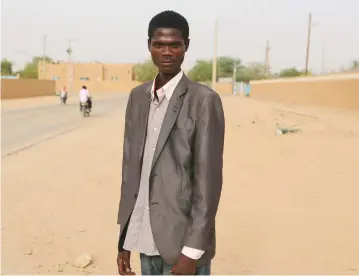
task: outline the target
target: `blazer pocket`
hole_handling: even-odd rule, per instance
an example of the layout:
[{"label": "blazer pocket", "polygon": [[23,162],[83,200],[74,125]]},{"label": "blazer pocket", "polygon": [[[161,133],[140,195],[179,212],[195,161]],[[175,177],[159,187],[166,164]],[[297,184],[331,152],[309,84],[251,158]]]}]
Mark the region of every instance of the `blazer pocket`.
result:
[{"label": "blazer pocket", "polygon": [[174,131],[178,131],[180,133],[186,134],[190,134],[192,131],[194,127],[193,122],[191,119],[186,119],[185,121],[181,120],[177,121],[172,130]]},{"label": "blazer pocket", "polygon": [[186,135],[186,136],[191,134],[192,130],[191,128],[180,128],[175,126],[172,130],[172,133],[175,135]]}]

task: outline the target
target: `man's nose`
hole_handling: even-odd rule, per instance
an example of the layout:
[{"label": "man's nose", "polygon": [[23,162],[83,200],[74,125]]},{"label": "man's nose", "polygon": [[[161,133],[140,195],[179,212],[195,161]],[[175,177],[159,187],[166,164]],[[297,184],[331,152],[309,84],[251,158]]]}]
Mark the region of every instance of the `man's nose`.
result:
[{"label": "man's nose", "polygon": [[163,50],[161,54],[164,56],[172,56],[173,54],[171,50],[171,47],[167,45],[166,44],[163,48]]}]

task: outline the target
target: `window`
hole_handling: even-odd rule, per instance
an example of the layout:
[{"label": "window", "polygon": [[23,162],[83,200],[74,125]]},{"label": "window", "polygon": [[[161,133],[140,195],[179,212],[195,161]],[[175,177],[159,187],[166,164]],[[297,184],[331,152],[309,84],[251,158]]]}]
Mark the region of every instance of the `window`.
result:
[{"label": "window", "polygon": [[119,79],[119,77],[117,76],[111,76],[111,81],[118,81]]},{"label": "window", "polygon": [[80,77],[80,80],[83,81],[88,81],[91,79],[88,77]]},{"label": "window", "polygon": [[56,81],[57,80],[61,79],[60,78],[59,76],[52,76],[51,79]]}]

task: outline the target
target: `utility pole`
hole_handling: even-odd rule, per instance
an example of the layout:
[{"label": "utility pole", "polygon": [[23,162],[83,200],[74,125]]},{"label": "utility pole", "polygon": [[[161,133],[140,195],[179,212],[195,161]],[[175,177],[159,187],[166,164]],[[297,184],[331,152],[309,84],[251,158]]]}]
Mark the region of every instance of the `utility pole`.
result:
[{"label": "utility pole", "polygon": [[310,46],[311,31],[312,23],[312,14],[310,13],[309,15],[308,30],[307,44],[306,55],[306,61],[305,74],[307,77],[308,73],[309,58]]},{"label": "utility pole", "polygon": [[72,65],[71,56],[73,51],[71,46],[73,39],[69,39],[68,49],[66,51],[68,55],[69,71],[68,78],[69,76],[69,92],[70,94],[73,90],[73,86],[74,70]]},{"label": "utility pole", "polygon": [[268,76],[267,75],[270,71],[269,56],[270,48],[269,44],[269,40],[268,39],[266,43],[265,56],[264,73],[264,77]]},{"label": "utility pole", "polygon": [[46,33],[43,37],[43,48],[42,63],[42,70],[41,68],[43,78],[45,79],[46,78],[45,73],[45,67],[46,53],[47,41],[47,37]]},{"label": "utility pole", "polygon": [[70,63],[72,53],[72,49],[71,46],[73,39],[69,39],[69,42],[67,51],[66,51],[68,55],[68,60]]},{"label": "utility pole", "polygon": [[322,44],[322,53],[321,68],[321,74],[325,74],[325,70],[326,72],[325,67],[325,46],[323,42]]},{"label": "utility pole", "polygon": [[217,75],[217,57],[218,31],[218,17],[215,21],[214,30],[214,43],[213,54],[212,71],[212,89],[214,90],[216,89]]},{"label": "utility pole", "polygon": [[233,94],[236,95],[237,91],[236,92],[237,88],[236,90],[237,86],[237,80],[236,76],[237,70],[237,61],[238,60],[234,59],[233,70]]}]

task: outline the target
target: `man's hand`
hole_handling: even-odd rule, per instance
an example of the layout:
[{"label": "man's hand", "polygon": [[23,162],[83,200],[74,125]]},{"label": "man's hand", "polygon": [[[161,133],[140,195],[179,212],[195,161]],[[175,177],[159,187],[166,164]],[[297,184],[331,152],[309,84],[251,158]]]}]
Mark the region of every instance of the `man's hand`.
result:
[{"label": "man's hand", "polygon": [[135,275],[136,273],[132,271],[130,263],[130,259],[131,253],[132,252],[124,250],[126,251],[118,252],[117,260],[118,270],[118,271],[120,275]]},{"label": "man's hand", "polygon": [[196,271],[197,263],[197,261],[186,256],[182,254],[181,254],[180,258],[170,271],[170,273],[174,274],[175,275],[195,275]]}]

